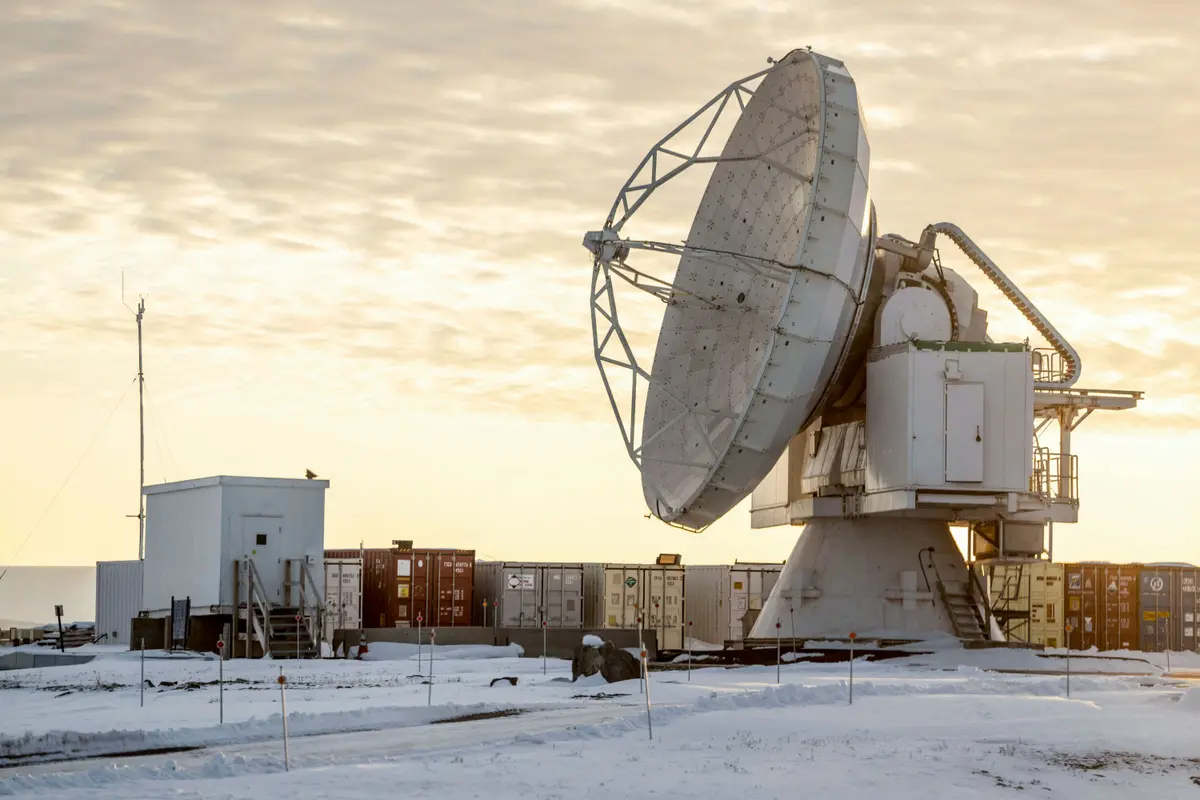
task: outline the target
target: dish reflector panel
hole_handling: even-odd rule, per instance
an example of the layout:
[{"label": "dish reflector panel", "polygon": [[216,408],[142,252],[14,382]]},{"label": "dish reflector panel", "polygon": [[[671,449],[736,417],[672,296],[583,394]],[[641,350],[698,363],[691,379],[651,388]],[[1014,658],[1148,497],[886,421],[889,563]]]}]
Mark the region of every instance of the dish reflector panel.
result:
[{"label": "dish reflector panel", "polygon": [[[793,436],[819,414],[860,315],[861,301],[874,257],[874,213],[868,194],[869,148],[854,81],[841,62],[807,51],[793,51],[767,72],[738,119],[706,188],[672,284],[682,290],[667,306],[651,370],[642,427],[641,462],[644,495],[651,510],[660,518],[695,530],[706,527],[748,495],[774,465]],[[781,266],[774,270],[747,270],[747,259]]]}]

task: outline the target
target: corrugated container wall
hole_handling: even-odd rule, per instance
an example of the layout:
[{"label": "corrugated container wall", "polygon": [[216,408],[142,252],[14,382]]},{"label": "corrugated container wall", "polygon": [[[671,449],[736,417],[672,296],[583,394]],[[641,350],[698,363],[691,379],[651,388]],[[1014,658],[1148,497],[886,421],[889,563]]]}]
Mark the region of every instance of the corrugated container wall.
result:
[{"label": "corrugated container wall", "polygon": [[396,625],[398,604],[396,588],[396,555],[393,551],[382,548],[326,550],[324,554],[326,561],[362,559],[362,606],[361,611],[363,628],[375,628],[392,627]]},{"label": "corrugated container wall", "polygon": [[470,626],[472,607],[475,554],[473,550],[419,549],[401,551],[385,548],[368,548],[361,550],[328,550],[325,554],[326,560],[363,557],[363,628],[416,627],[418,615],[424,627]]},{"label": "corrugated container wall", "polygon": [[1066,636],[1071,649],[1086,650],[1094,647],[1099,650],[1133,650],[1139,647],[1139,638],[1138,579],[1140,568],[1134,565],[1088,564],[1066,564],[1065,568],[1067,609],[1065,619],[1074,629]]},{"label": "corrugated container wall", "polygon": [[524,628],[539,628],[545,619],[548,628],[581,628],[599,612],[590,608],[585,617],[584,569],[594,570],[596,565],[504,562],[477,562],[475,572],[475,595],[481,603],[487,600],[491,614],[488,622],[499,627]]},{"label": "corrugated container wall", "polygon": [[356,630],[362,628],[362,587],[363,567],[362,559],[324,560],[325,590],[324,641],[332,643],[334,630]]},{"label": "corrugated container wall", "polygon": [[99,643],[129,645],[131,641],[132,619],[138,615],[142,604],[142,587],[143,565],[140,560],[99,562],[96,566],[96,637],[103,636]]},{"label": "corrugated container wall", "polygon": [[1139,649],[1144,652],[1160,652],[1179,649],[1178,636],[1173,629],[1173,602],[1175,598],[1177,570],[1169,568],[1142,567],[1139,579],[1140,631]]},{"label": "corrugated container wall", "polygon": [[783,564],[736,564],[732,565],[696,565],[686,567],[686,598],[685,615],[692,624],[691,637],[700,642],[719,646],[728,641],[741,641],[752,626],[777,581]]},{"label": "corrugated container wall", "polygon": [[685,571],[683,565],[605,564],[585,569],[584,578],[587,610],[599,610],[599,619],[586,615],[587,622],[593,627],[635,629],[639,627],[639,611],[642,628],[656,630],[659,650],[684,650]]},{"label": "corrugated container wall", "polygon": [[399,604],[396,625],[400,627],[413,627],[418,625],[418,616],[423,627],[470,626],[473,608],[475,555],[473,550],[414,549],[397,553],[396,575]]},{"label": "corrugated container wall", "polygon": [[994,568],[989,588],[993,610],[1001,620],[1007,620],[1006,627],[1011,639],[1053,648],[1065,646],[1064,613],[1065,609],[1064,576],[1064,565],[1046,562],[1033,562],[1024,564],[998,565]]},{"label": "corrugated container wall", "polygon": [[1193,567],[1180,568],[1178,575],[1176,596],[1178,605],[1175,616],[1178,635],[1179,649],[1183,651],[1200,652],[1200,596],[1197,592],[1197,587],[1200,583],[1200,570]]}]

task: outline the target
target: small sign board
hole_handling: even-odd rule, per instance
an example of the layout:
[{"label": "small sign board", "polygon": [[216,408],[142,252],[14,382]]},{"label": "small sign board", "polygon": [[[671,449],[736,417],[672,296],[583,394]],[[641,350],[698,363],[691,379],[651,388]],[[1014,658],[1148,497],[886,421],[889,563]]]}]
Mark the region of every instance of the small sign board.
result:
[{"label": "small sign board", "polygon": [[627,587],[632,588],[636,585],[637,581],[635,577],[631,576],[626,578],[625,582],[624,582]]},{"label": "small sign board", "polygon": [[223,640],[219,640],[216,644],[217,649],[219,650],[223,650],[225,646],[225,644]]},{"label": "small sign board", "polygon": [[61,618],[64,614],[63,607],[62,605],[54,605],[56,618]]},{"label": "small sign board", "polygon": [[535,582],[534,575],[530,574],[515,574],[508,574],[507,584],[510,589],[531,589],[535,588]]}]

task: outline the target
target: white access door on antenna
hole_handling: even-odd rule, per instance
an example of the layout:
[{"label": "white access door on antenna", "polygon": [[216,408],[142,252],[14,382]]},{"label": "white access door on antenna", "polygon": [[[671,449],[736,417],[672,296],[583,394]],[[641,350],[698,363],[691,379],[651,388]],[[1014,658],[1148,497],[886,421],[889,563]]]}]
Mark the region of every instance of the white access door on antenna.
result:
[{"label": "white access door on antenna", "polygon": [[984,419],[984,388],[982,383],[947,383],[945,411],[946,418],[945,439],[945,478],[947,482],[981,483],[984,476],[984,452],[983,441]]}]

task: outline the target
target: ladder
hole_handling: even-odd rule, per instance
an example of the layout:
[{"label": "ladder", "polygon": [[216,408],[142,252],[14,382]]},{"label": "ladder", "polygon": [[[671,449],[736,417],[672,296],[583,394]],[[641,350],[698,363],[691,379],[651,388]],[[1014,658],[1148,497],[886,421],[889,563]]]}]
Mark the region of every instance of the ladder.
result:
[{"label": "ladder", "polygon": [[938,589],[957,637],[966,641],[982,641],[990,639],[984,617],[967,581],[943,581],[938,579]]}]

